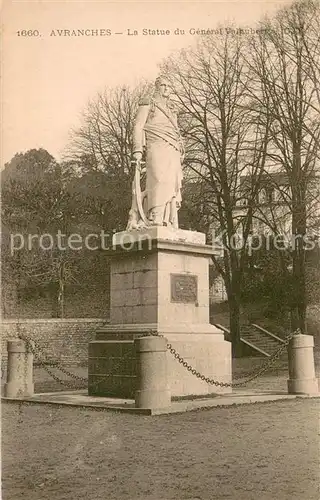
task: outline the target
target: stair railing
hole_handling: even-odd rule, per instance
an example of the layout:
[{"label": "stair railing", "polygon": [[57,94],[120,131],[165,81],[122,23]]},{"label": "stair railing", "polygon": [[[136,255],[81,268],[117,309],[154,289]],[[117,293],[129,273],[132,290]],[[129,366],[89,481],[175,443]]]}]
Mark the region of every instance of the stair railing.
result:
[{"label": "stair railing", "polygon": [[279,343],[285,344],[285,341],[276,335],[270,332],[264,328],[256,324],[253,324],[252,322],[251,326],[252,326],[261,332],[265,333],[267,335],[275,340]]}]

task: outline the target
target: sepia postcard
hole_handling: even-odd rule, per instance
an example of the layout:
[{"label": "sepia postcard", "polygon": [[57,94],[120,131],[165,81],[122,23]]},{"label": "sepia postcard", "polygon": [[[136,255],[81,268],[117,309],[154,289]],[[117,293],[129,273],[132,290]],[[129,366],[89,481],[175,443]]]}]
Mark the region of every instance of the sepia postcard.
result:
[{"label": "sepia postcard", "polygon": [[2,0],[1,89],[1,331],[2,496],[3,500],[319,500],[319,478],[320,247],[320,0]]}]

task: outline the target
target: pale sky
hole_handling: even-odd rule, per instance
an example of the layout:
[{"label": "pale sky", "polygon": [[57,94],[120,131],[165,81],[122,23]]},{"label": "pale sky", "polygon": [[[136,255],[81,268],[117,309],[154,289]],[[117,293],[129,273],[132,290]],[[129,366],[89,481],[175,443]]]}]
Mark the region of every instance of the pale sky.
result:
[{"label": "pale sky", "polygon": [[[4,0],[2,7],[2,86],[1,90],[2,112],[2,157],[1,166],[12,158],[16,152],[24,152],[29,149],[42,147],[59,160],[69,140],[70,128],[79,126],[81,114],[89,99],[105,88],[125,84],[135,84],[141,79],[154,79],[158,74],[158,64],[173,51],[193,43],[197,37],[188,33],[190,29],[201,29],[214,28],[225,21],[231,21],[240,26],[254,24],[261,16],[288,2],[284,0],[273,1],[265,0],[246,1],[242,0],[218,2],[181,1],[140,1],[123,2],[62,0],[16,1]],[[111,30],[111,36],[58,36],[57,30],[87,29]],[[144,29],[167,29],[172,32],[169,36],[145,36],[140,32]],[[21,30],[38,30],[40,36],[22,36]],[[140,31],[138,36],[128,36],[127,29]],[[176,28],[184,29],[186,34],[182,36],[173,33]],[[53,29],[56,36],[50,36]]]}]

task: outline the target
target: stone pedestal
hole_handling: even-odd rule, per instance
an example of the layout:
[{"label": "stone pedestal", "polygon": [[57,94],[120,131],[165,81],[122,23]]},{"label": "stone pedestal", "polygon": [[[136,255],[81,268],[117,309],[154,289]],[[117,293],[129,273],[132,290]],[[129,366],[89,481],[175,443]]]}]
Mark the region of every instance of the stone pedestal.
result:
[{"label": "stone pedestal", "polygon": [[[123,232],[114,235],[111,268],[111,289],[110,324],[97,332],[96,340],[89,345],[89,390],[97,381],[104,370],[103,363],[111,364],[106,355],[98,357],[99,348],[105,353],[108,344],[119,340],[133,342],[135,338],[153,334],[163,335],[174,348],[197,370],[205,375],[223,382],[231,382],[231,344],[225,340],[222,332],[209,323],[209,262],[214,251],[212,247],[205,244],[205,234],[164,227],[155,227],[142,231]],[[231,389],[210,386],[187,371],[168,351],[167,354],[169,387],[172,396],[180,396],[230,392]],[[131,376],[131,395],[135,389],[134,372]],[[132,351],[130,368],[134,371],[134,351]]]}]

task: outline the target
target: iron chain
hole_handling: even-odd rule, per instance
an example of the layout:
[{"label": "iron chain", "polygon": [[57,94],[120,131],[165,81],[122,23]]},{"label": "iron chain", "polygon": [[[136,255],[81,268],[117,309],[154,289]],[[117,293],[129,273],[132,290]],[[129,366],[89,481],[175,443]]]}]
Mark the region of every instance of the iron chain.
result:
[{"label": "iron chain", "polygon": [[[239,387],[245,385],[249,382],[259,377],[268,370],[278,360],[289,344],[294,335],[300,333],[300,330],[298,329],[287,336],[282,344],[259,369],[245,374],[240,375],[237,379],[245,379],[238,382],[231,382],[231,383],[219,381],[202,374],[185,360],[170,343],[167,343],[167,348],[177,361],[190,373],[208,384],[225,388],[230,387]],[[41,367],[58,383],[67,387],[74,389],[74,383],[60,379],[47,365],[56,368],[66,375],[76,381],[87,382],[87,378],[76,375],[68,370],[59,363],[55,362],[48,362],[41,359],[42,354],[40,350],[33,341],[24,336],[20,335],[20,338],[26,342],[27,347],[38,361]],[[100,385],[103,381],[112,376],[112,374],[104,374],[103,378],[94,384],[94,388]],[[155,336],[164,336],[158,334],[158,332],[151,330],[148,334]],[[119,368],[123,358],[122,356],[116,368]],[[27,369],[27,364],[25,361],[25,372]],[[125,357],[130,353],[129,351]]]},{"label": "iron chain", "polygon": [[[193,375],[205,382],[209,384],[225,388],[230,387],[239,387],[245,385],[249,382],[259,377],[264,373],[278,360],[289,344],[294,335],[299,334],[301,330],[297,329],[296,331],[292,332],[285,338],[284,342],[270,357],[267,362],[258,369],[236,378],[240,379],[244,378],[244,380],[237,382],[232,382],[230,383],[226,382],[218,381],[202,374],[186,361],[177,351],[170,343],[167,343],[167,348],[177,361]],[[150,335],[156,336],[159,334],[155,331],[150,331]]]},{"label": "iron chain", "polygon": [[78,380],[82,382],[87,382],[87,378],[79,376],[71,372],[62,366],[60,363],[47,361],[42,361],[43,354],[39,348],[35,343],[35,342],[28,338],[20,334],[20,338],[25,341],[28,349],[33,353],[34,357],[39,363],[39,364],[54,380],[60,384],[73,389],[75,387],[74,382],[71,383],[68,381],[60,379],[48,366],[48,365],[52,367],[56,368],[66,375],[71,377],[74,380]]},{"label": "iron chain", "polygon": [[[33,354],[35,358],[39,363],[39,364],[56,382],[66,387],[74,389],[75,387],[74,382],[70,382],[62,379],[57,376],[48,366],[56,368],[66,375],[77,381],[78,380],[82,382],[88,382],[88,378],[79,376],[71,372],[64,367],[59,363],[55,361],[44,361],[40,358],[43,354],[38,346],[30,339],[21,335],[18,337],[25,341],[28,348]],[[107,374],[104,374],[103,378],[94,384],[93,387],[97,387],[104,381],[114,375],[111,373]],[[130,354],[132,354],[129,352],[119,360],[115,367],[115,372],[119,368],[124,358]]]}]

